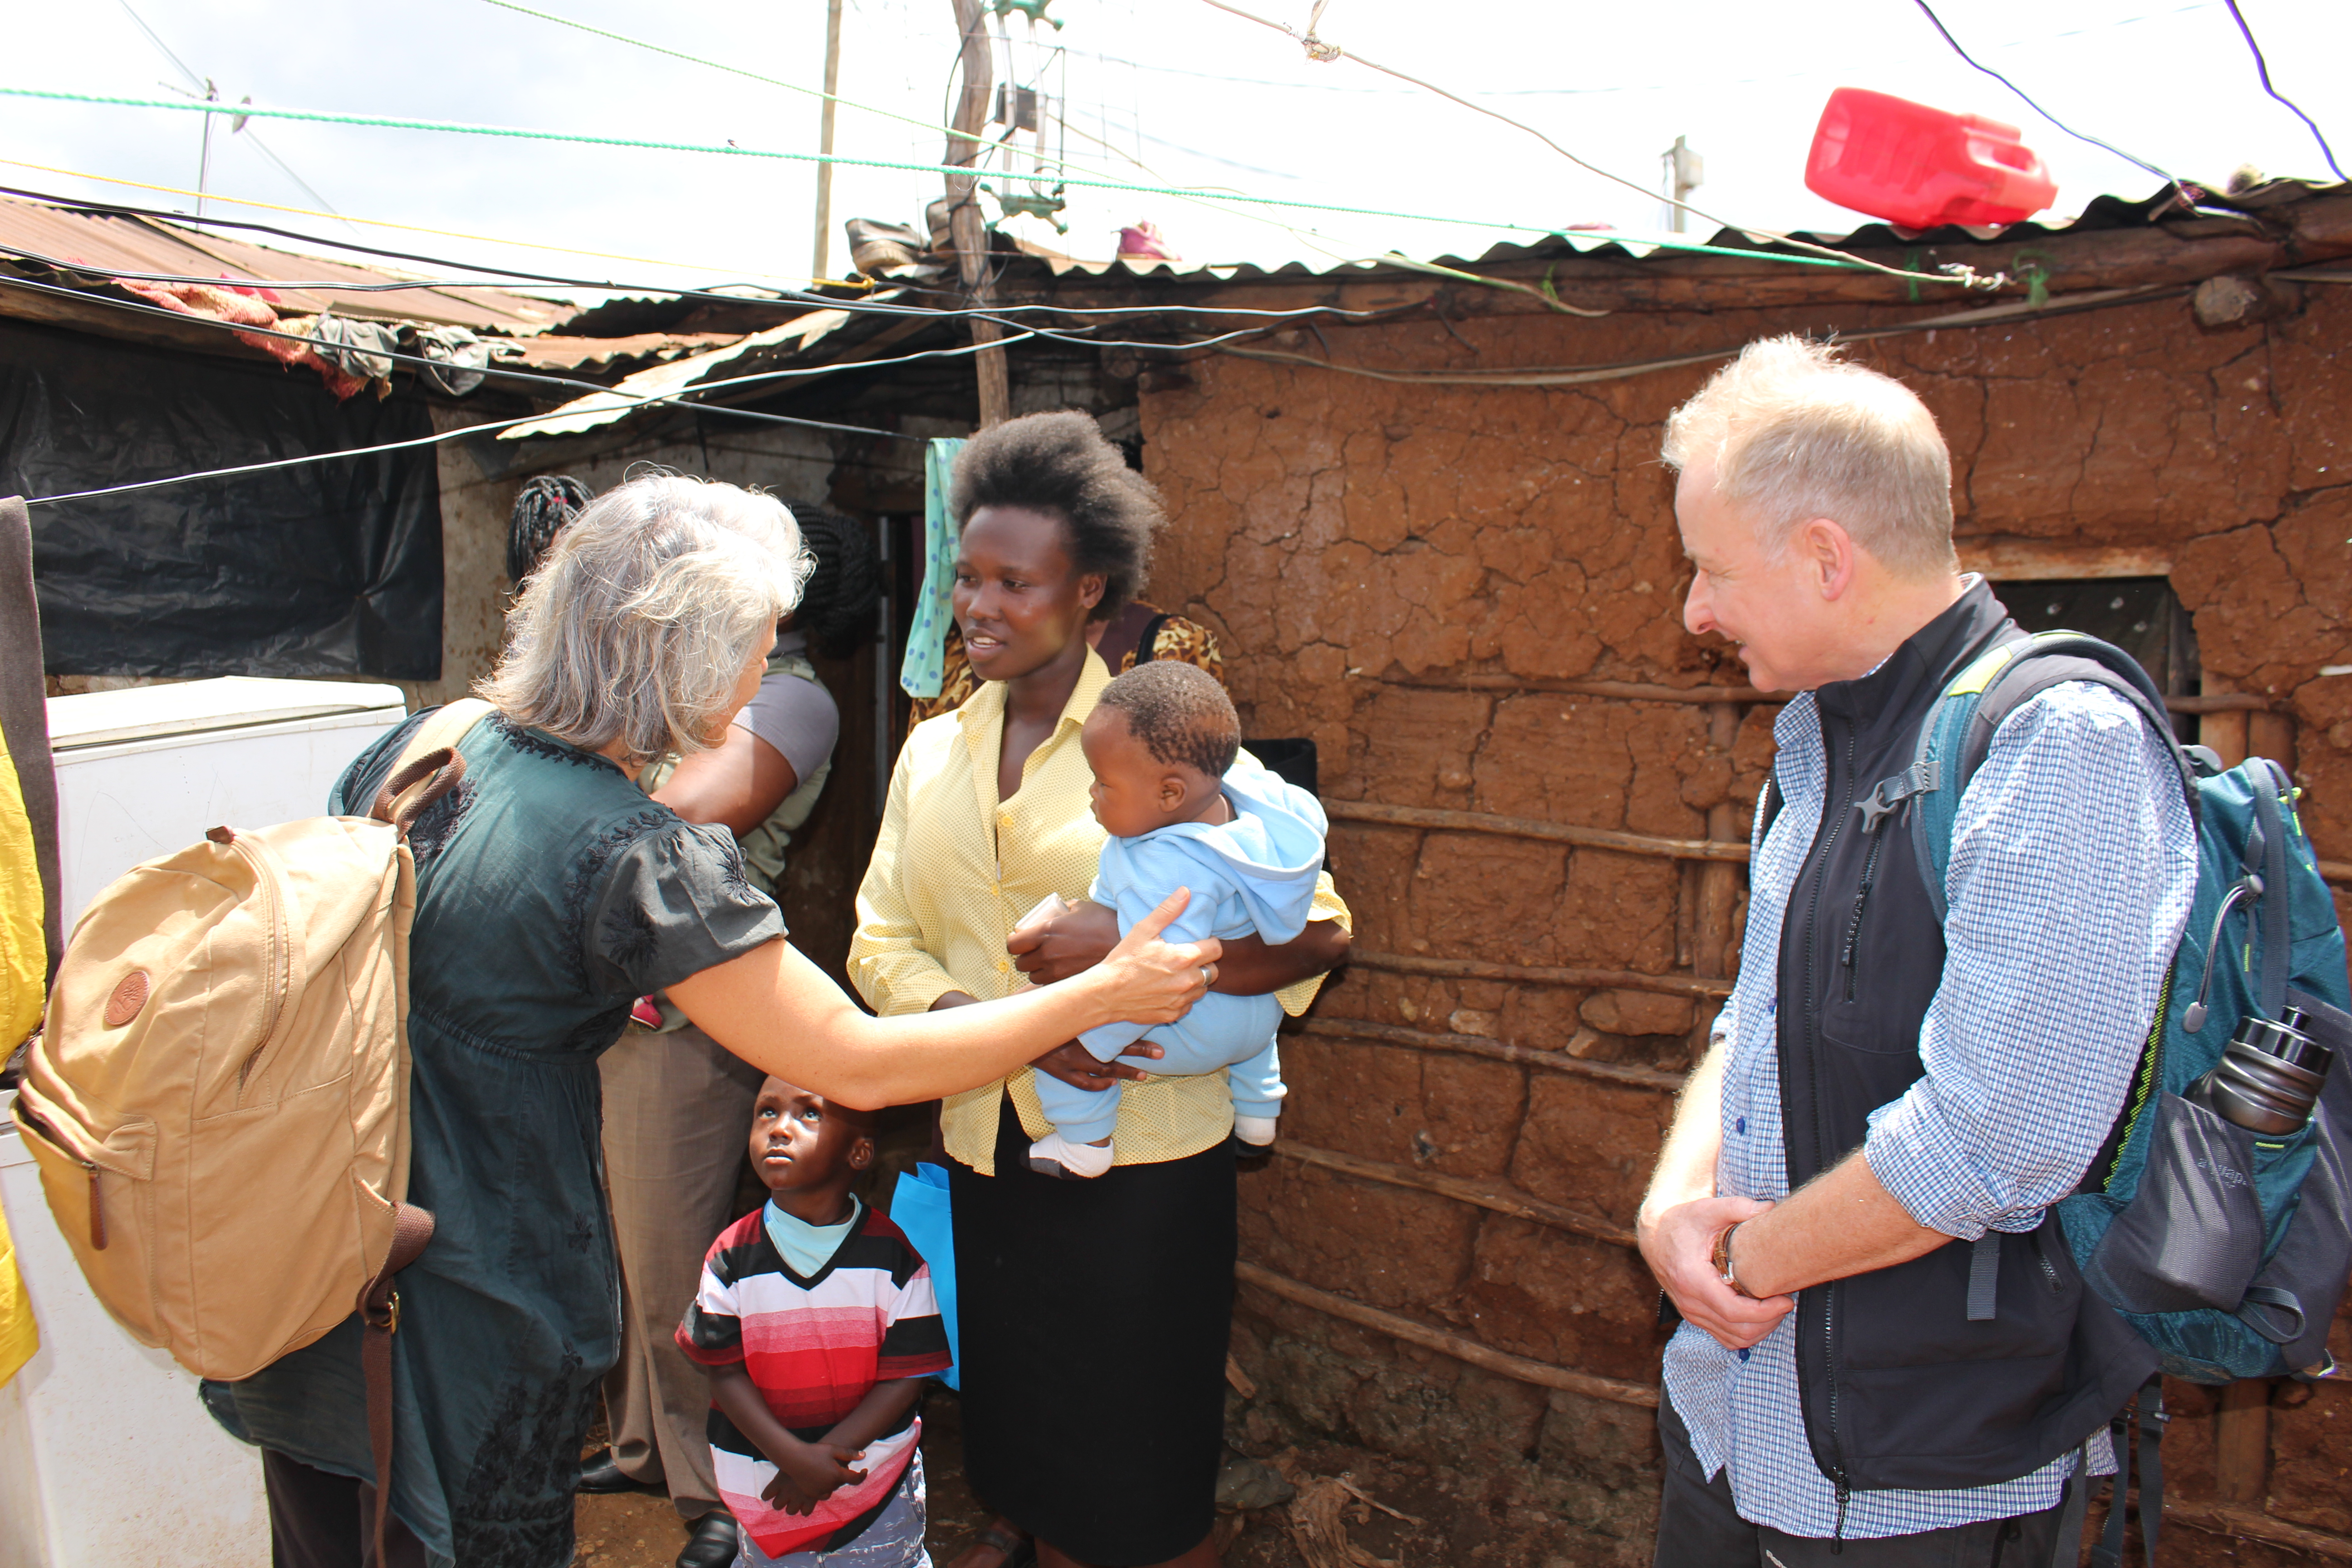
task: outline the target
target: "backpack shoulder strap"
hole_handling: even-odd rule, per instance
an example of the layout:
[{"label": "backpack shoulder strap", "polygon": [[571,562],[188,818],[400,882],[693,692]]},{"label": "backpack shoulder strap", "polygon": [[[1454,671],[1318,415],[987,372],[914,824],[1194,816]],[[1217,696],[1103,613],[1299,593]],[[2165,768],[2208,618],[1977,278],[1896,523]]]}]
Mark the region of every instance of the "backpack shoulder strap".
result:
[{"label": "backpack shoulder strap", "polygon": [[2160,692],[2135,658],[2111,644],[2078,633],[2053,630],[2008,643],[1986,653],[1955,677],[1938,698],[1922,729],[1911,769],[1881,784],[1861,808],[1868,818],[1909,801],[1909,826],[1929,899],[1939,922],[1948,913],[1945,881],[1960,797],[1982,763],[2000,725],[2027,703],[2057,685],[2082,680],[2111,689],[2138,710],[2146,725],[2165,742],[2194,822],[2201,811],[2197,765],[2175,737]]},{"label": "backpack shoulder strap", "polygon": [[[362,1288],[357,1305],[362,1322],[362,1370],[370,1447],[375,1484],[372,1550],[362,1554],[368,1568],[381,1568],[386,1562],[387,1532],[394,1510],[394,1397],[393,1384],[393,1342],[401,1320],[401,1301],[394,1277],[422,1256],[435,1231],[435,1215],[416,1205],[396,1201],[392,1245],[376,1275]],[[466,763],[456,749],[475,726],[496,710],[489,702],[466,697],[445,705],[418,725],[375,798],[371,816],[396,826],[404,838],[417,815],[462,780]]]},{"label": "backpack shoulder strap", "polygon": [[488,701],[467,697],[445,705],[425,719],[402,750],[401,755],[374,798],[369,815],[405,832],[419,813],[455,786],[463,777],[466,764],[456,750],[471,730],[495,710]]}]

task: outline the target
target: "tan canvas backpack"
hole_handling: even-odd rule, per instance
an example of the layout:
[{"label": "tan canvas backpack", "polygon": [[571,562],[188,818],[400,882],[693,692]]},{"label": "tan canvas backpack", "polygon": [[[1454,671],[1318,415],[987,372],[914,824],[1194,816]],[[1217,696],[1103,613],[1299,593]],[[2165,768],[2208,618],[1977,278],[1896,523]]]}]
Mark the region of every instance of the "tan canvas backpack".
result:
[{"label": "tan canvas backpack", "polygon": [[446,706],[418,729],[367,816],[316,817],[260,828],[215,827],[199,844],[138,866],[95,898],[72,931],[14,1110],[54,1214],[96,1295],[131,1335],[203,1377],[244,1379],[362,1310],[380,1489],[388,1479],[390,1336],[399,1315],[391,1276],[415,1259],[430,1236],[432,1216],[404,1203],[408,1176],[408,940],[416,898],[407,826],[464,773],[454,746],[489,707],[471,699]]}]

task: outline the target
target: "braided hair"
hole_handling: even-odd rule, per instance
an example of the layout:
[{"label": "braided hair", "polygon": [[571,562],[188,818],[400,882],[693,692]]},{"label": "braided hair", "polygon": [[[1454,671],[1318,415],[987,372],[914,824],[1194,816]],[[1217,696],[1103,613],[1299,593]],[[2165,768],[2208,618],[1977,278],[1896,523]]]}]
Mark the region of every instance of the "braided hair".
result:
[{"label": "braided hair", "polygon": [[850,658],[862,644],[873,638],[881,592],[881,564],[873,535],[866,526],[841,514],[801,507],[793,508],[804,547],[815,563],[795,613],[795,625],[806,631],[812,647],[824,658]]},{"label": "braided hair", "polygon": [[584,483],[569,476],[536,476],[524,481],[514,501],[510,518],[506,557],[508,577],[518,587],[537,569],[559,531],[594,498]]}]

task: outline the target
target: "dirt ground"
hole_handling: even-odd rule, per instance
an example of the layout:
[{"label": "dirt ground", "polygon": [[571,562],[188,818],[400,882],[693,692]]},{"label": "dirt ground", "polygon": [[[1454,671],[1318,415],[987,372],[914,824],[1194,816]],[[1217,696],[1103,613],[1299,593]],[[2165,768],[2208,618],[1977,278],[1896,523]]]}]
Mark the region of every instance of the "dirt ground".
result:
[{"label": "dirt ground", "polygon": [[[1527,1541],[1551,1538],[1560,1521],[1496,1496],[1484,1477],[1330,1442],[1286,1447],[1267,1458],[1302,1489],[1295,1504],[1219,1517],[1218,1530],[1227,1568],[1324,1568],[1335,1563],[1395,1568],[1464,1568],[1521,1562]],[[577,1502],[577,1568],[670,1568],[687,1532],[664,1496],[582,1496]],[[935,1389],[926,1406],[924,1448],[929,1496],[929,1547],[936,1568],[950,1568],[992,1516],[965,1483],[961,1466],[960,1412],[953,1393]],[[2168,1520],[2162,1557],[2185,1568],[2287,1568],[2311,1560],[2279,1549],[2173,1525]],[[1549,1555],[1539,1568],[1580,1568],[1611,1556],[1595,1542],[1596,1555]],[[2140,1556],[2136,1527],[2126,1560]],[[604,1443],[601,1429],[592,1434],[591,1449]],[[2104,1507],[2094,1502],[2094,1533]],[[1316,1550],[1302,1550],[1302,1535]]]},{"label": "dirt ground", "polygon": [[[687,1531],[666,1497],[646,1494],[582,1495],[576,1501],[576,1568],[668,1568],[687,1540]],[[952,1563],[992,1516],[972,1494],[962,1475],[960,1409],[953,1393],[935,1388],[926,1403],[923,1447],[929,1490],[929,1547],[937,1568]],[[1444,1515],[1444,1491],[1363,1450],[1332,1448],[1329,1452],[1294,1450],[1286,1458],[1302,1479],[1346,1470],[1364,1494],[1409,1514],[1418,1506],[1426,1519]],[[1382,1560],[1423,1565],[1478,1561],[1483,1552],[1458,1558],[1448,1553],[1446,1535],[1431,1523],[1404,1523],[1349,1499],[1342,1524],[1355,1542]],[[1222,1516],[1219,1526],[1229,1568],[1305,1568],[1306,1563],[1284,1526],[1286,1507]],[[602,1424],[590,1435],[590,1452],[604,1446]],[[1347,1522],[1349,1511],[1364,1516],[1360,1522]]]}]

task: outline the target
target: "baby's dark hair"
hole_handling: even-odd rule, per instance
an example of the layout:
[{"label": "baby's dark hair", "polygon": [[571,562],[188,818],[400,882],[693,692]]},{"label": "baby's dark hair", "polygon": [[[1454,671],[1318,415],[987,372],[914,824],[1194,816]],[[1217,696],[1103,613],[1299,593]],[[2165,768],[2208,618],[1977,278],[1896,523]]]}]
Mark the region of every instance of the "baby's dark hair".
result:
[{"label": "baby's dark hair", "polygon": [[518,587],[537,567],[562,528],[572,521],[594,497],[585,483],[569,476],[537,476],[524,481],[512,506],[506,553],[507,575]]},{"label": "baby's dark hair", "polygon": [[1099,705],[1120,711],[1131,733],[1158,763],[1192,766],[1212,779],[1222,778],[1237,758],[1241,738],[1237,713],[1222,685],[1207,672],[1192,665],[1171,659],[1142,663],[1108,683],[1098,699]]},{"label": "baby's dark hair", "polygon": [[1157,489],[1127,464],[1090,416],[1065,411],[1027,416],[992,426],[970,438],[955,462],[950,506],[959,529],[982,507],[1019,507],[1054,515],[1064,522],[1075,568],[1080,575],[1100,574],[1106,591],[1089,618],[1106,621],[1136,596],[1150,577],[1157,532],[1166,519]]},{"label": "baby's dark hair", "polygon": [[812,647],[825,658],[846,658],[873,637],[881,590],[881,565],[873,535],[865,525],[837,513],[793,506],[793,513],[814,567],[804,584],[796,615],[797,624],[806,629]]}]

